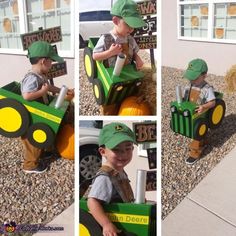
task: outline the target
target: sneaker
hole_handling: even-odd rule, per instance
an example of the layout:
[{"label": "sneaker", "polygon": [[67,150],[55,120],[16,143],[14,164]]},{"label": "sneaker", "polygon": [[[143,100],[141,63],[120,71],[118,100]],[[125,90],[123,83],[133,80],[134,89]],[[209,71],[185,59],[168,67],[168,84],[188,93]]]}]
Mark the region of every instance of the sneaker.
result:
[{"label": "sneaker", "polygon": [[41,158],[42,161],[48,161],[55,160],[59,158],[60,158],[60,154],[59,153],[55,151],[49,152],[50,151],[45,151],[42,157]]},{"label": "sneaker", "polygon": [[48,167],[45,165],[41,164],[40,163],[37,167],[31,170],[27,170],[23,169],[24,172],[27,173],[42,173],[46,171]]},{"label": "sneaker", "polygon": [[196,158],[188,157],[185,161],[185,163],[189,165],[193,165],[198,159]]}]

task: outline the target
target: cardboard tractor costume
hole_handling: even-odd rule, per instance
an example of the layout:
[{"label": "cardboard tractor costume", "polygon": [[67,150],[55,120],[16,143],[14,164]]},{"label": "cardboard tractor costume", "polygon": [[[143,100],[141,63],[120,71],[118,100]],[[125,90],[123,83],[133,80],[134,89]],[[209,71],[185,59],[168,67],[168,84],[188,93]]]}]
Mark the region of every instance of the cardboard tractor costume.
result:
[{"label": "cardboard tractor costume", "polygon": [[[215,106],[201,113],[196,113],[197,103],[197,99],[199,98],[199,94],[194,94],[194,92],[191,92],[191,87],[187,99],[183,100],[181,92],[181,89],[178,85],[176,88],[176,94],[177,100],[170,103],[171,109],[171,119],[170,126],[173,131],[182,135],[198,141],[203,140],[207,133],[209,128],[214,129],[219,127],[224,117],[226,108],[225,103],[222,99],[223,94],[219,92],[214,92],[215,98]],[[202,59],[196,59],[195,62]],[[190,80],[187,76],[186,78]],[[207,73],[207,66],[206,71]]]},{"label": "cardboard tractor costume", "polygon": [[[61,107],[55,108],[55,105],[58,101],[60,95],[59,93],[58,97],[49,96],[49,103],[48,105],[35,101],[27,101],[22,97],[20,87],[20,83],[14,81],[0,88],[0,134],[6,137],[15,138],[20,136],[25,135],[33,146],[40,148],[46,148],[50,146],[54,143],[56,134],[59,132],[60,125],[68,107],[69,102],[62,99]],[[52,46],[49,46],[50,50],[54,50]],[[57,53],[51,52],[57,55]],[[40,33],[43,31],[39,31]]]},{"label": "cardboard tractor costume", "polygon": [[84,60],[85,70],[89,81],[93,86],[93,91],[96,101],[98,105],[109,105],[118,104],[122,102],[125,98],[134,94],[141,85],[141,81],[144,76],[143,72],[137,71],[134,64],[126,65],[122,68],[120,75],[114,75],[113,73],[115,69],[114,67],[107,68],[102,62],[97,61],[93,60],[92,56],[93,52],[92,52],[99,38],[90,38],[88,45],[84,50]]}]

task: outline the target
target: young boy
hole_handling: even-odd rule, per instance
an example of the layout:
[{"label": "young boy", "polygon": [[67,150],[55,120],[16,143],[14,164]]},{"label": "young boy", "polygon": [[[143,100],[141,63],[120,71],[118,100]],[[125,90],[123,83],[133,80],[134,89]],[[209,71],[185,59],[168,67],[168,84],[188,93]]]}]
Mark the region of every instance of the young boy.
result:
[{"label": "young boy", "polygon": [[[193,102],[197,104],[196,112],[201,113],[215,106],[215,97],[213,87],[208,84],[205,80],[207,76],[208,67],[206,62],[201,59],[195,59],[189,62],[188,67],[184,74],[184,78],[188,79],[190,81],[190,85],[185,88],[184,96],[184,100]],[[204,144],[204,140],[193,140],[190,144],[189,148],[190,148],[189,156],[186,160],[186,164],[193,164],[200,158],[203,148]]]},{"label": "young boy", "polygon": [[111,10],[112,18],[114,25],[113,29],[111,30],[109,34],[102,35],[98,41],[93,51],[93,60],[103,61],[109,67],[115,65],[116,59],[118,54],[122,52],[126,55],[126,59],[125,64],[130,64],[134,60],[136,63],[136,68],[139,69],[143,66],[143,62],[137,53],[138,53],[139,49],[137,44],[134,39],[130,34],[133,32],[134,28],[139,28],[145,26],[145,22],[142,19],[137,9],[137,4],[131,0],[117,0],[113,6]]},{"label": "young boy", "polygon": [[102,205],[103,203],[120,202],[132,202],[134,199],[133,193],[131,188],[129,182],[127,175],[124,170],[124,167],[131,161],[133,152],[133,144],[136,143],[134,134],[130,128],[125,125],[121,123],[111,123],[104,126],[100,133],[99,138],[99,151],[102,156],[106,158],[106,162],[98,173],[92,185],[92,187],[88,195],[88,207],[91,213],[98,223],[102,226],[103,230],[103,235],[111,235],[116,236],[120,231],[112,223],[108,217],[105,213]]},{"label": "young boy", "polygon": [[[53,61],[63,62],[63,58],[59,57],[59,56],[55,50],[49,43],[42,41],[35,41],[28,49],[28,57],[32,65],[32,69],[26,74],[24,78],[21,82],[21,93],[24,99],[30,101],[37,101],[45,104],[49,104],[47,92],[57,93],[61,92],[59,88],[49,84],[45,76],[51,67]],[[23,136],[22,139],[21,137],[24,147],[24,152],[25,158],[24,162],[23,167],[24,172],[29,173],[41,173],[47,170],[47,166],[38,160],[44,155],[44,150],[35,147],[29,142],[27,138]],[[72,94],[74,90],[68,90],[68,94]]]}]

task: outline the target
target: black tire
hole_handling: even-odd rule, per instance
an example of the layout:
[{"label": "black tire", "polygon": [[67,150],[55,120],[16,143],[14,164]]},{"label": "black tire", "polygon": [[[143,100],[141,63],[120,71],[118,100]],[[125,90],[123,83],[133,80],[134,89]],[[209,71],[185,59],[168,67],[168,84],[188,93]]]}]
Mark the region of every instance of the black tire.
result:
[{"label": "black tire", "polygon": [[195,140],[199,140],[199,141],[205,138],[206,135],[208,131],[208,123],[205,119],[201,118],[198,120],[197,120],[195,124],[193,137]]},{"label": "black tire", "polygon": [[5,99],[0,99],[0,106],[1,114],[0,121],[1,119],[0,126],[0,134],[6,137],[13,138],[15,138],[21,136],[25,134],[30,124],[30,118],[29,113],[25,106],[16,100],[11,98],[3,98]]},{"label": "black tire", "polygon": [[[100,226],[97,222],[93,217],[92,215],[82,209],[80,209],[79,212],[80,218],[79,216],[80,222],[80,231],[79,235],[84,236],[103,236],[101,227]],[[83,232],[82,229],[82,228],[86,228],[87,232],[88,233]],[[87,234],[88,235],[83,235],[83,234]]]},{"label": "black tire", "polygon": [[27,137],[30,143],[34,146],[41,149],[45,149],[48,148],[54,144],[55,139],[55,135],[53,130],[47,125],[43,123],[37,123],[30,126],[27,132]]},{"label": "black tire", "polygon": [[80,183],[82,183],[84,180],[89,179],[95,176],[99,168],[101,167],[102,163],[102,158],[99,152],[98,151],[98,145],[92,144],[88,144],[90,145],[85,145],[80,147],[79,152],[80,163],[79,164]]},{"label": "black tire", "polygon": [[90,83],[94,81],[92,80],[97,77],[97,70],[96,63],[93,59],[92,54],[92,49],[88,47],[85,47],[84,52],[84,65],[86,74]]},{"label": "black tire", "polygon": [[105,96],[103,87],[101,81],[98,79],[94,79],[93,82],[93,91],[96,101],[98,105],[103,105],[105,101]]},{"label": "black tire", "polygon": [[221,124],[225,115],[226,106],[224,101],[221,99],[216,99],[216,105],[212,108],[210,109],[209,114],[209,127],[212,129],[218,128]]}]

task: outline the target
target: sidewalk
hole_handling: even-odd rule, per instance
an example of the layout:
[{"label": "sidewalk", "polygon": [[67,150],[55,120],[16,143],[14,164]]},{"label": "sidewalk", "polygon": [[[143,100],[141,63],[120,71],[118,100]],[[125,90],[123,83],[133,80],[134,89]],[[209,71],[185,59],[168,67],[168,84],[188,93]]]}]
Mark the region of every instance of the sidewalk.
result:
[{"label": "sidewalk", "polygon": [[33,235],[36,236],[47,236],[45,235],[55,236],[59,235],[60,236],[74,236],[74,203],[70,206],[64,211],[54,219],[46,225],[44,226],[47,227],[64,227],[64,230],[62,231],[58,231],[52,232],[54,231],[50,231],[40,232]]},{"label": "sidewalk", "polygon": [[199,184],[192,192],[188,194],[186,198],[166,217],[162,223],[162,236],[173,236],[177,235],[186,236],[230,236],[236,236],[236,147],[199,183]]}]

